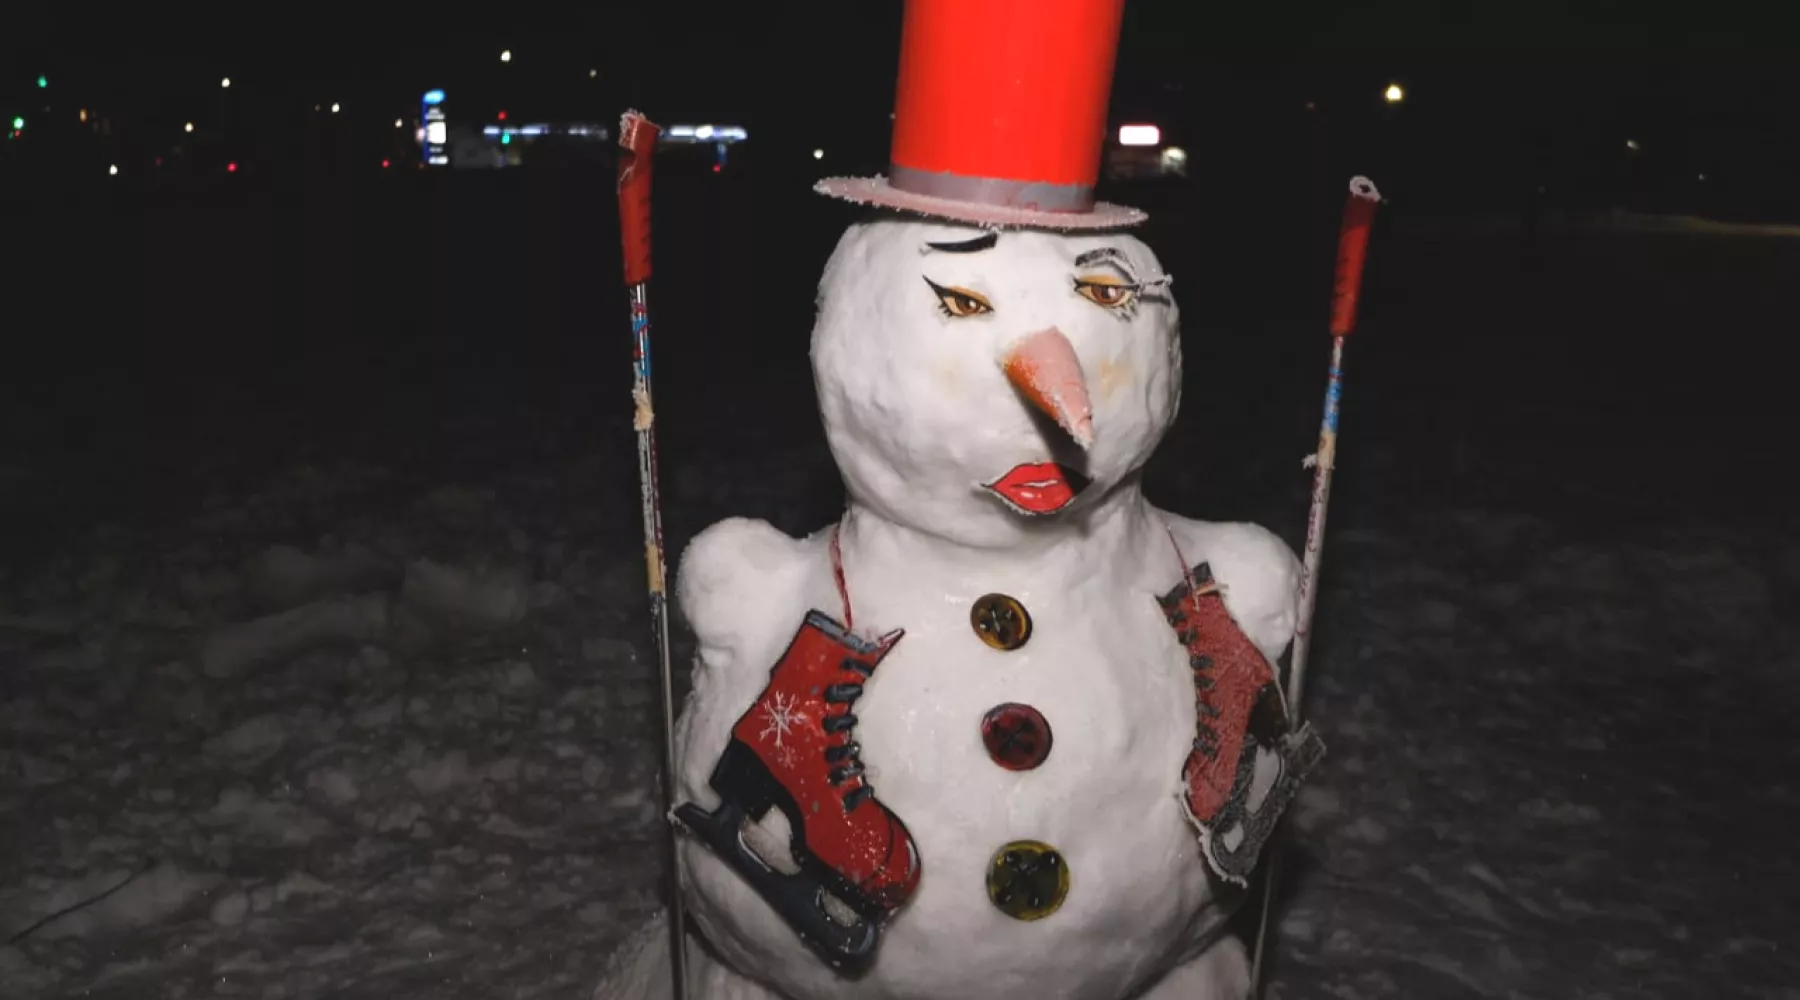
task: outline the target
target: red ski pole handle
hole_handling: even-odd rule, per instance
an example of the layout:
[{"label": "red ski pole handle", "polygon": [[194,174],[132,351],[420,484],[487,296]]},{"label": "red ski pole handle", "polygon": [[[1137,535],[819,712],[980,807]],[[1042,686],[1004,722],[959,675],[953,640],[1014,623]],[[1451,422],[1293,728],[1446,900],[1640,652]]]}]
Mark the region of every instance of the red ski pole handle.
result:
[{"label": "red ski pole handle", "polygon": [[629,110],[622,117],[619,141],[622,148],[618,166],[618,194],[625,281],[628,287],[644,283],[651,276],[651,197],[652,157],[661,129],[636,110]]},{"label": "red ski pole handle", "polygon": [[1330,320],[1330,332],[1334,338],[1347,336],[1355,327],[1356,313],[1371,226],[1380,197],[1372,181],[1359,175],[1351,181],[1350,190],[1340,233]]}]

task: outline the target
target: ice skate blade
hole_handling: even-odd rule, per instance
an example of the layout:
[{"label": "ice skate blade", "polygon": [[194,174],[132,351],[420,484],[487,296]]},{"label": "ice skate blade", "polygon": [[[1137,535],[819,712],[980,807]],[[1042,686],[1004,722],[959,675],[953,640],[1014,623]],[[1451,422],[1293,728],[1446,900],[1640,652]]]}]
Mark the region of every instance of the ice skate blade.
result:
[{"label": "ice skate blade", "polygon": [[823,909],[824,886],[804,870],[790,875],[773,870],[744,843],[740,828],[745,818],[741,809],[727,803],[711,814],[690,803],[677,807],[674,817],[751,885],[820,959],[841,975],[853,979],[866,973],[873,964],[879,942],[880,926],[864,917],[855,925],[840,924]]}]

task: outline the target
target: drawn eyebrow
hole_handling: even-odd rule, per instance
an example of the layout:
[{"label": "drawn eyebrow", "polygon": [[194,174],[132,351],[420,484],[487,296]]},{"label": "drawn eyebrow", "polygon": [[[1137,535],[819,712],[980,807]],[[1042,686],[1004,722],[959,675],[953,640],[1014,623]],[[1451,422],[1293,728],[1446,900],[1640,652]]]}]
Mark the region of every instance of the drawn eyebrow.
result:
[{"label": "drawn eyebrow", "polygon": [[994,248],[997,243],[998,232],[990,230],[979,236],[960,242],[929,242],[925,244],[926,249],[950,253],[974,253]]},{"label": "drawn eyebrow", "polygon": [[1103,262],[1114,262],[1129,270],[1129,261],[1123,252],[1113,247],[1101,247],[1083,253],[1077,256],[1075,263],[1077,267],[1084,267]]}]

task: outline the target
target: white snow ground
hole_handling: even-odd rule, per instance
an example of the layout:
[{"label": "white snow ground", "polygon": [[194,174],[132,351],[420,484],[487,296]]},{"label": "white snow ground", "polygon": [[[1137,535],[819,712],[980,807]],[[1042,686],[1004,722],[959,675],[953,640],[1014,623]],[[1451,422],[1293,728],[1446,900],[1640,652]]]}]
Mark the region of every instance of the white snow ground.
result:
[{"label": "white snow ground", "polygon": [[[585,997],[610,947],[657,907],[654,700],[624,393],[572,405],[417,402],[398,391],[356,434],[277,448],[235,473],[226,444],[192,451],[193,472],[154,516],[116,507],[0,566],[0,997]],[[1751,470],[1768,415],[1732,416],[1750,390],[1683,401],[1667,379],[1557,397],[1547,373],[1531,398],[1461,376],[1485,358],[1511,378],[1547,359],[1578,368],[1562,342],[1611,315],[1623,332],[1595,356],[1643,360],[1633,331],[1687,329],[1680,284],[1634,277],[1638,302],[1619,317],[1618,249],[1690,263],[1705,247],[1568,249],[1571,270],[1526,302],[1476,309],[1439,246],[1371,277],[1369,322],[1350,353],[1340,480],[1308,707],[1331,751],[1296,810],[1270,995],[1285,998],[1800,997],[1793,929],[1800,884],[1790,834],[1800,809],[1792,719],[1799,700],[1800,534],[1788,504]],[[1298,541],[1325,346],[1302,333],[1274,354],[1258,337],[1192,328],[1188,410],[1150,477],[1154,497],[1196,515],[1263,519]],[[696,365],[672,378],[664,459],[672,544],[727,512],[766,516],[794,532],[822,523],[837,502],[802,363],[789,359],[738,380]],[[1741,329],[1744,297],[1716,265],[1695,308]],[[8,466],[9,490],[50,490],[44,465],[27,456]],[[1204,320],[1203,282],[1181,278],[1187,314]]]}]

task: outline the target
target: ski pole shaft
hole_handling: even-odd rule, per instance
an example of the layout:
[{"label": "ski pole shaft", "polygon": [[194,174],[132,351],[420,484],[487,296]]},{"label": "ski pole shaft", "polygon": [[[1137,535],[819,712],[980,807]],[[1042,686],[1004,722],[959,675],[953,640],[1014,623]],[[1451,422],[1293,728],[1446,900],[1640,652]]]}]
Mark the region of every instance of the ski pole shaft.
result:
[{"label": "ski pole shaft", "polygon": [[1332,351],[1318,448],[1311,460],[1315,472],[1299,596],[1300,604],[1291,660],[1288,695],[1289,710],[1298,722],[1312,635],[1311,625],[1315,610],[1322,555],[1322,546],[1335,462],[1343,378],[1344,342],[1354,328],[1370,231],[1379,196],[1372,181],[1360,176],[1353,179],[1340,234],[1330,324]]},{"label": "ski pole shaft", "polygon": [[[650,205],[652,158],[660,128],[635,110],[625,112],[621,122],[618,194],[625,281],[628,289],[634,350],[633,402],[649,600],[660,675],[662,720],[662,815],[668,817],[675,807],[676,785],[675,718],[666,585],[666,561],[662,535],[653,398],[648,286],[652,271]],[[686,1000],[688,977],[685,944],[685,912],[675,827],[668,822],[664,841],[668,875],[666,893],[673,1000]]]},{"label": "ski pole shaft", "polygon": [[[1315,470],[1299,594],[1299,604],[1286,699],[1292,723],[1299,724],[1322,556],[1322,544],[1334,470],[1343,379],[1344,342],[1354,328],[1369,235],[1379,194],[1368,177],[1353,178],[1340,232],[1329,328],[1332,344],[1324,411],[1317,450],[1306,462]],[[1279,872],[1279,857],[1272,849],[1252,961],[1250,998],[1259,997],[1271,915]]]}]

